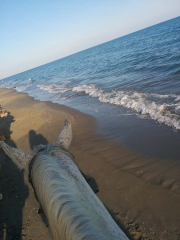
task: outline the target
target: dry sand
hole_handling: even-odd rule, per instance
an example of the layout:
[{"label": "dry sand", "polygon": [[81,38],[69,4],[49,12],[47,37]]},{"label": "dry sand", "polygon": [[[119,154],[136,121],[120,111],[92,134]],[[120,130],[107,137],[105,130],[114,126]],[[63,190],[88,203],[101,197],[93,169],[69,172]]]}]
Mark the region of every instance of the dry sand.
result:
[{"label": "dry sand", "polygon": [[[95,132],[97,126],[94,118],[67,107],[47,102],[43,102],[37,101],[25,94],[19,93],[13,90],[0,89],[0,104],[10,112],[8,116],[0,119],[0,128],[7,139],[7,143],[24,151],[30,152],[40,143],[45,144],[55,142],[62,126],[65,116],[68,115],[71,119],[73,131],[73,141],[70,150],[75,156],[80,169],[90,178],[90,184],[94,190],[100,190],[97,194],[121,228],[126,232],[130,239],[159,239],[173,240],[180,239],[180,198],[178,178],[180,175],[179,164],[172,165],[169,161],[161,161],[158,159],[147,157],[128,149],[118,142],[107,140]],[[20,171],[5,154],[1,150],[0,155],[0,184],[0,191],[3,195],[3,198],[0,202],[0,239],[28,239],[52,240],[52,238],[47,224],[41,215],[37,213],[38,209],[38,204],[36,200],[32,189],[27,179],[27,172]]]}]

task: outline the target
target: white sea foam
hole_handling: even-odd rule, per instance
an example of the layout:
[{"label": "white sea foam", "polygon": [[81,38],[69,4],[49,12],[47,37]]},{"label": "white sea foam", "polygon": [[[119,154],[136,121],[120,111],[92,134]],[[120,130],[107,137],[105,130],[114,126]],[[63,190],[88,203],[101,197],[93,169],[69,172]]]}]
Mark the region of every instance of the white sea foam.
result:
[{"label": "white sea foam", "polygon": [[[105,90],[98,88],[93,84],[83,85],[74,87],[71,91],[80,92],[84,92],[92,97],[97,97],[100,102],[113,104],[116,105],[120,105],[133,110],[140,114],[145,115],[154,120],[172,127],[180,131],[180,101],[180,96],[175,94],[167,95],[154,94],[146,93],[142,93],[130,91],[121,91],[113,90],[110,92],[106,92]],[[170,103],[163,101],[162,99],[168,99],[173,98]],[[161,99],[160,103],[157,100]]]},{"label": "white sea foam", "polygon": [[62,83],[58,84],[48,84],[50,85],[44,84],[40,84],[36,86],[42,90],[46,91],[50,93],[63,93],[68,91],[72,89],[67,88],[67,86],[70,82],[71,84],[71,80],[69,80]]},{"label": "white sea foam", "polygon": [[2,80],[0,84],[0,87],[3,88],[9,88],[10,82],[5,82]]},{"label": "white sea foam", "polygon": [[24,85],[20,85],[16,87],[16,90],[19,92],[25,91],[30,85],[31,84],[28,84]]},{"label": "white sea foam", "polygon": [[0,84],[0,88],[7,88],[14,89],[14,88],[19,92],[26,90],[30,85],[31,84],[25,84],[17,86],[16,87],[16,83],[14,82],[2,82],[2,84]]},{"label": "white sea foam", "polygon": [[[141,93],[134,91],[125,91],[113,90],[109,92],[101,88],[97,88],[95,84],[83,85],[78,86],[71,88],[68,87],[68,84],[72,82],[70,80],[60,84],[38,85],[39,88],[50,93],[56,93],[54,94],[60,93],[58,100],[66,99],[70,97],[76,96],[76,94],[72,94],[72,92],[80,93],[88,94],[89,96],[98,98],[99,101],[103,103],[107,103],[116,105],[120,105],[129,109],[131,109],[139,114],[140,118],[147,119],[152,119],[159,122],[159,123],[163,123],[177,130],[180,130],[180,95],[173,94],[165,95],[161,94],[149,93]],[[63,92],[64,93],[68,91],[72,91],[68,95],[64,96]]]}]

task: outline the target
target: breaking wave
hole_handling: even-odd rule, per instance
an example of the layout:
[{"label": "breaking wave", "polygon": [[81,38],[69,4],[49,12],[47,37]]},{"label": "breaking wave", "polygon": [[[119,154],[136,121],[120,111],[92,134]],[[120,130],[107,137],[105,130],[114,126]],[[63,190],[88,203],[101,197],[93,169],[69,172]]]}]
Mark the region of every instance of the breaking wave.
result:
[{"label": "breaking wave", "polygon": [[98,98],[100,102],[123,106],[149,118],[159,122],[159,123],[163,123],[177,130],[180,130],[180,95],[173,94],[167,95],[155,94],[145,93],[141,93],[134,91],[127,91],[113,90],[108,92],[100,88],[97,88],[95,84],[90,84],[88,85],[84,85],[73,87],[71,91],[78,92],[84,92],[90,96]]},{"label": "breaking wave", "polygon": [[99,88],[94,84],[76,86],[72,88],[68,87],[68,84],[72,82],[69,80],[59,84],[39,85],[36,86],[41,89],[50,93],[61,94],[56,100],[61,100],[77,96],[72,92],[76,92],[78,96],[81,95],[87,94],[92,97],[98,98],[99,101],[103,103],[107,103],[115,105],[119,105],[132,110],[139,114],[140,118],[145,119],[151,119],[167,125],[175,129],[176,130],[180,130],[180,95],[172,94],[168,94],[164,95],[162,94],[146,93],[142,93],[135,91],[131,91],[113,90],[108,92],[103,89]]},{"label": "breaking wave", "polygon": [[5,82],[1,81],[0,83],[0,87],[3,88],[10,88],[9,85],[11,84],[9,82]]},{"label": "breaking wave", "polygon": [[22,92],[29,88],[31,85],[29,84],[23,84],[25,85],[20,85],[15,87],[18,92]]},{"label": "breaking wave", "polygon": [[99,101],[103,103],[107,103],[115,105],[119,105],[132,110],[139,114],[140,119],[151,119],[169,126],[176,130],[180,130],[180,95],[174,94],[164,94],[146,93],[142,93],[135,91],[127,91],[117,90],[107,91],[103,89],[99,88],[94,84],[76,86],[72,88],[68,87],[68,84],[72,82],[69,80],[59,84],[39,85],[36,86],[39,88],[50,93],[60,94],[57,100],[61,100],[82,95],[87,94],[92,97],[98,98]]},{"label": "breaking wave", "polygon": [[40,84],[36,86],[42,90],[46,91],[50,93],[63,93],[68,91],[72,89],[68,88],[67,89],[67,85],[72,82],[70,81],[72,80],[69,80],[62,83],[56,84],[48,84],[50,85]]}]

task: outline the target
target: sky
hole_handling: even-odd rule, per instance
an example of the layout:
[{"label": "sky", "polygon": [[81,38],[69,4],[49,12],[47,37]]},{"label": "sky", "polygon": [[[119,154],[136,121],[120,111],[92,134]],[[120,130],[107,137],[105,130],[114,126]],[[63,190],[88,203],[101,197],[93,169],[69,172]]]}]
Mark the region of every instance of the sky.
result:
[{"label": "sky", "polygon": [[125,35],[170,19],[180,16],[180,0],[0,0],[0,79],[22,72],[69,55]]}]

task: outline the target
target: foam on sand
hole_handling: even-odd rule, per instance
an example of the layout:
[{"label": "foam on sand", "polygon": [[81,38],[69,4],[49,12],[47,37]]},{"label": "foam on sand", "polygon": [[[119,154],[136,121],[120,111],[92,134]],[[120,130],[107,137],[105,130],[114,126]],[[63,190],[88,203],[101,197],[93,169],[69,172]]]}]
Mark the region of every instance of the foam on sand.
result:
[{"label": "foam on sand", "polygon": [[126,91],[114,90],[107,92],[101,88],[97,88],[95,84],[91,84],[87,85],[82,85],[72,88],[72,91],[79,92],[84,92],[92,97],[97,97],[100,102],[112,104],[116,105],[120,105],[129,109],[131,109],[138,113],[142,115],[147,115],[149,118],[159,122],[159,123],[163,123],[176,129],[176,130],[180,130],[180,96],[175,94],[165,95],[160,94],[142,93],[134,91]]}]

